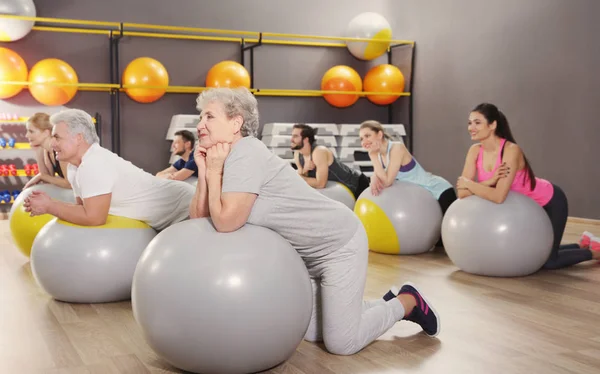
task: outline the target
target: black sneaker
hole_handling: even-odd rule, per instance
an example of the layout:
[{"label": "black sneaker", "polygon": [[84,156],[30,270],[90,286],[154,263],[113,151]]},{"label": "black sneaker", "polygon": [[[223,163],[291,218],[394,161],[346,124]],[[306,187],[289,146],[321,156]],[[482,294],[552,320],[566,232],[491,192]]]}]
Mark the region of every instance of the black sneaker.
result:
[{"label": "black sneaker", "polygon": [[425,333],[431,337],[435,337],[439,334],[441,327],[440,320],[438,315],[429,302],[418,290],[412,283],[408,282],[403,284],[398,294],[410,294],[416,299],[417,304],[409,314],[404,319],[418,324],[421,326]]},{"label": "black sneaker", "polygon": [[383,298],[386,302],[389,301],[398,296],[399,290],[398,288],[394,286],[383,296]]}]

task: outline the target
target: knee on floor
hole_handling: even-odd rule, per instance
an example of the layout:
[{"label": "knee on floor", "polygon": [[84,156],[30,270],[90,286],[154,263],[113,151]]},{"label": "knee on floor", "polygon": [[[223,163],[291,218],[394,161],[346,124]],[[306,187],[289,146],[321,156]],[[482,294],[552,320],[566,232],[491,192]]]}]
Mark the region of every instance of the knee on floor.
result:
[{"label": "knee on floor", "polygon": [[335,340],[331,341],[331,339],[325,339],[324,343],[326,348],[329,353],[336,355],[340,355],[345,356],[352,355],[356,353],[362,349],[362,347],[360,347],[351,340]]}]

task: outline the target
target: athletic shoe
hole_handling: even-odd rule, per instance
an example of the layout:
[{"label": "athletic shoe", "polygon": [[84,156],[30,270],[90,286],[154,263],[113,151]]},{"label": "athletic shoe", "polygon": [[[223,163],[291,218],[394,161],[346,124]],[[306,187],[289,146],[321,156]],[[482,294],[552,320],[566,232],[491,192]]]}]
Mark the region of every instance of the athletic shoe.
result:
[{"label": "athletic shoe", "polygon": [[591,240],[594,237],[593,234],[587,231],[585,231],[580,238],[578,243],[580,247],[580,248],[585,249],[589,248]]},{"label": "athletic shoe", "polygon": [[412,283],[408,282],[401,287],[399,294],[408,294],[414,297],[417,304],[409,314],[404,319],[418,324],[422,327],[425,333],[431,337],[435,337],[439,334],[441,327],[440,318],[429,302],[418,290]]},{"label": "athletic shoe", "polygon": [[383,297],[383,298],[386,302],[391,300],[397,297],[400,290],[397,287],[393,286]]},{"label": "athletic shoe", "polygon": [[595,251],[600,251],[600,238],[598,237],[592,237],[590,241],[589,248],[590,250]]}]

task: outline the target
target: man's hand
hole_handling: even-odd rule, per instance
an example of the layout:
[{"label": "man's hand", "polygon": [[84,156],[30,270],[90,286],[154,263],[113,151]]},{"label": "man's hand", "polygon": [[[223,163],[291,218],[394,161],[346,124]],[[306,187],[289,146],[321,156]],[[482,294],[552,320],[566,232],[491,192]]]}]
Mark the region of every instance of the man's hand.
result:
[{"label": "man's hand", "polygon": [[304,171],[307,172],[311,170],[315,169],[316,166],[315,165],[312,159],[310,159],[306,161],[304,167]]},{"label": "man's hand", "polygon": [[26,212],[30,213],[30,216],[36,216],[48,213],[53,202],[51,198],[45,193],[41,191],[33,191],[24,201],[23,205]]}]

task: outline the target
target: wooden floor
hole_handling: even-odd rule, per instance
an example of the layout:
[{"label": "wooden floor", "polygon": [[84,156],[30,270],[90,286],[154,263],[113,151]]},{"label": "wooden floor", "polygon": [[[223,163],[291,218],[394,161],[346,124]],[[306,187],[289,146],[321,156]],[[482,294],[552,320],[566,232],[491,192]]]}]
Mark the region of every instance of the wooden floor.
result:
[{"label": "wooden floor", "polygon": [[[414,257],[387,256],[371,253],[366,294],[367,298],[379,298],[390,285],[410,280],[421,286],[442,317],[442,331],[437,339],[428,338],[412,323],[400,322],[378,340],[354,356],[342,357],[328,354],[319,346],[303,341],[290,361],[271,371],[275,373],[312,374],[343,373],[492,373],[600,374],[600,264],[593,262],[558,271],[543,271],[527,278],[515,279],[500,279],[474,276],[458,271],[444,253],[434,252]],[[0,221],[0,373],[102,373],[165,373],[180,372],[165,363],[147,346],[133,317],[130,302],[99,305],[73,305],[54,301],[38,288],[32,277],[28,261],[14,248],[8,232],[8,221]],[[567,230],[566,241],[575,241],[584,229],[600,234],[600,225],[570,222]]]}]

